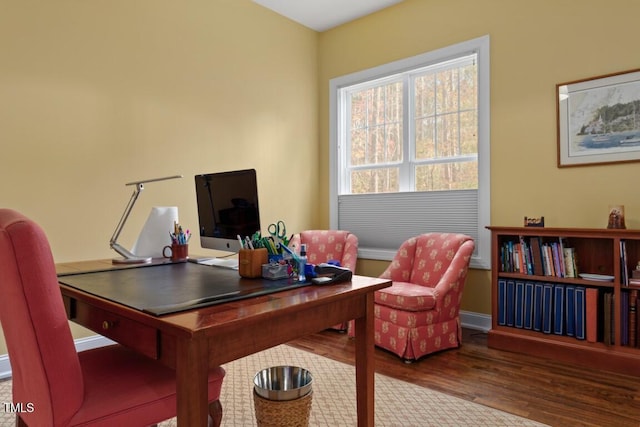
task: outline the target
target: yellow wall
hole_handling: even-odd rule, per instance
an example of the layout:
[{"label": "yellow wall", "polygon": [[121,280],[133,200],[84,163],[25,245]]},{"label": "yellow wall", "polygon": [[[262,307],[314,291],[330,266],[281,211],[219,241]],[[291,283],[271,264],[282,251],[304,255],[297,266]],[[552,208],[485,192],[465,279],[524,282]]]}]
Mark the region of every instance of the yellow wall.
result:
[{"label": "yellow wall", "polygon": [[[321,182],[328,183],[329,112],[329,79],[447,46],[484,35],[490,35],[491,44],[491,224],[521,226],[524,216],[544,216],[547,225],[557,227],[607,227],[608,204],[624,204],[627,228],[640,228],[640,201],[638,187],[639,163],[557,169],[557,159],[555,89],[556,84],[640,67],[635,30],[640,4],[637,0],[582,0],[578,2],[573,0],[406,0],[396,6],[321,34],[319,47],[320,142],[322,155],[320,169]],[[490,312],[490,275],[488,271],[471,271],[463,297],[462,309],[485,314]],[[384,263],[362,260],[358,264],[359,274],[376,274],[384,269]],[[328,198],[328,184],[322,188],[321,197]],[[322,220],[328,224],[328,210]]]},{"label": "yellow wall", "polygon": [[[283,219],[291,231],[311,227],[316,220],[317,198],[308,183],[318,181],[317,33],[259,6],[249,0],[111,0],[1,1],[0,12],[0,140],[2,164],[0,171],[0,206],[17,209],[38,222],[48,234],[56,262],[119,256],[107,244],[134,188],[123,185],[133,180],[181,174],[184,179],[147,184],[119,241],[130,248],[152,206],[178,205],[180,220],[187,227],[198,228],[193,175],[203,173],[246,168],[257,169],[262,222]],[[191,252],[204,253],[192,239]],[[0,354],[7,353],[0,339]],[[76,327],[74,336],[83,335]]]},{"label": "yellow wall", "polygon": [[[291,231],[328,225],[328,99],[329,79],[488,34],[491,38],[491,223],[498,225],[520,225],[524,216],[544,216],[549,226],[605,227],[609,204],[625,204],[627,228],[640,228],[640,202],[637,196],[638,163],[563,169],[556,168],[555,84],[640,67],[634,31],[640,7],[638,0],[526,0],[408,0],[385,10],[319,35],[247,0],[185,0],[37,1],[2,1],[0,20],[0,83],[1,206],[20,210],[40,223],[47,232],[57,262],[117,256],[107,244],[132,190],[123,183],[138,179],[183,173],[184,179],[147,185],[120,240],[126,246],[132,244],[152,205],[178,205],[182,224],[197,226],[193,174],[254,167],[258,172],[262,221],[285,220]],[[471,271],[462,309],[489,314],[489,271]],[[384,262],[359,260],[357,273],[377,275],[387,266]],[[0,354],[7,352],[0,339]]]}]

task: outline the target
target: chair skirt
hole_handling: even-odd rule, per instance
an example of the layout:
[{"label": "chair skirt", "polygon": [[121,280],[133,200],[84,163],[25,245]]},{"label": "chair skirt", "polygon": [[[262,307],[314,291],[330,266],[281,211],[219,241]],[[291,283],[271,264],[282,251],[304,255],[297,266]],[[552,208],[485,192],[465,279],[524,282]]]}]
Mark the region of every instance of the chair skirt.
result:
[{"label": "chair skirt", "polygon": [[[406,360],[417,360],[424,355],[460,346],[462,333],[459,317],[441,322],[422,326],[411,326],[398,324],[381,318],[377,314],[374,321],[375,333],[375,342],[376,346],[383,348]],[[382,314],[389,307],[377,307]]]}]

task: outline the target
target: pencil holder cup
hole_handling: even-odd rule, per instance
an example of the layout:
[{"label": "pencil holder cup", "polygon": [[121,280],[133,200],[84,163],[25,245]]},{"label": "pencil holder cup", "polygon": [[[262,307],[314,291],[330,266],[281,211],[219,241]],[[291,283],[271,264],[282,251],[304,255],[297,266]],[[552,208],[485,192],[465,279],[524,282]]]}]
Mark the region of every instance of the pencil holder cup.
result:
[{"label": "pencil holder cup", "polygon": [[238,257],[239,263],[239,276],[246,278],[258,278],[262,276],[262,264],[266,264],[268,253],[266,248],[259,248],[257,249],[240,249]]},{"label": "pencil holder cup", "polygon": [[[173,261],[180,261],[188,259],[188,244],[179,244],[173,243],[175,244],[164,246],[162,253],[164,258],[169,258]],[[171,252],[167,256],[167,248]]]}]

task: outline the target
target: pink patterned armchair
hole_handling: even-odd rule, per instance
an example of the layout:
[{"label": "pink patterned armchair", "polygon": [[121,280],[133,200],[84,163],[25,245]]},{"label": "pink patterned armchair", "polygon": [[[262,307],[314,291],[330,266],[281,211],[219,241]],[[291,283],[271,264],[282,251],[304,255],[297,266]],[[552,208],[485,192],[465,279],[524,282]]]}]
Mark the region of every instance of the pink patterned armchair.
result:
[{"label": "pink patterned armchair", "polygon": [[[294,235],[288,245],[297,252],[299,252],[301,243],[307,244],[307,253],[308,263],[313,264],[318,264],[332,260],[336,260],[340,262],[341,266],[346,267],[355,273],[357,258],[358,244],[358,240],[357,236],[347,231],[341,230],[306,230]],[[336,325],[331,329],[336,329],[340,331],[346,331],[348,323]]]},{"label": "pink patterned armchair", "polygon": [[439,233],[428,233],[411,238],[403,243],[389,266],[380,277],[393,280],[391,287],[375,292],[374,314],[375,318],[375,345],[397,354],[407,362],[416,360],[427,354],[459,346],[461,342],[461,326],[459,316],[459,309],[470,260],[475,244],[471,237],[461,234]]}]

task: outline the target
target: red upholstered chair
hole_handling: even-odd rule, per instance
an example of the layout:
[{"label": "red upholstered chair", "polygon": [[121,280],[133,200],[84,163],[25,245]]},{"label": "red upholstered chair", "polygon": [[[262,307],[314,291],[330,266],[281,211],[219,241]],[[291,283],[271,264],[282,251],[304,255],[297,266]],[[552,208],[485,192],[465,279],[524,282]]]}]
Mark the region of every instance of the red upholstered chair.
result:
[{"label": "red upholstered chair", "polygon": [[403,243],[389,266],[380,277],[392,280],[392,286],[375,292],[374,310],[375,336],[375,345],[392,352],[407,361],[415,360],[427,354],[459,346],[461,342],[461,325],[459,317],[459,310],[470,260],[475,246],[471,237],[461,234],[439,233],[428,233],[411,238]]},{"label": "red upholstered chair", "polygon": [[[119,345],[113,345],[77,353],[75,349],[57,279],[54,262],[46,235],[38,225],[13,210],[0,209],[0,319],[7,344],[12,371],[13,403],[31,404],[33,411],[20,413],[17,419],[17,426],[145,426],[155,424],[176,415],[176,394],[175,371]],[[220,425],[222,413],[219,397],[225,372],[220,366],[209,371],[208,391],[210,414],[215,425]]]},{"label": "red upholstered chair", "polygon": [[[318,264],[333,260],[339,261],[341,265],[355,272],[357,259],[358,245],[358,240],[357,236],[347,231],[341,230],[306,230],[294,235],[288,245],[298,253],[300,249],[300,244],[306,244],[308,263],[313,264]],[[336,325],[331,329],[336,329],[342,331],[346,331],[348,323]]]}]

